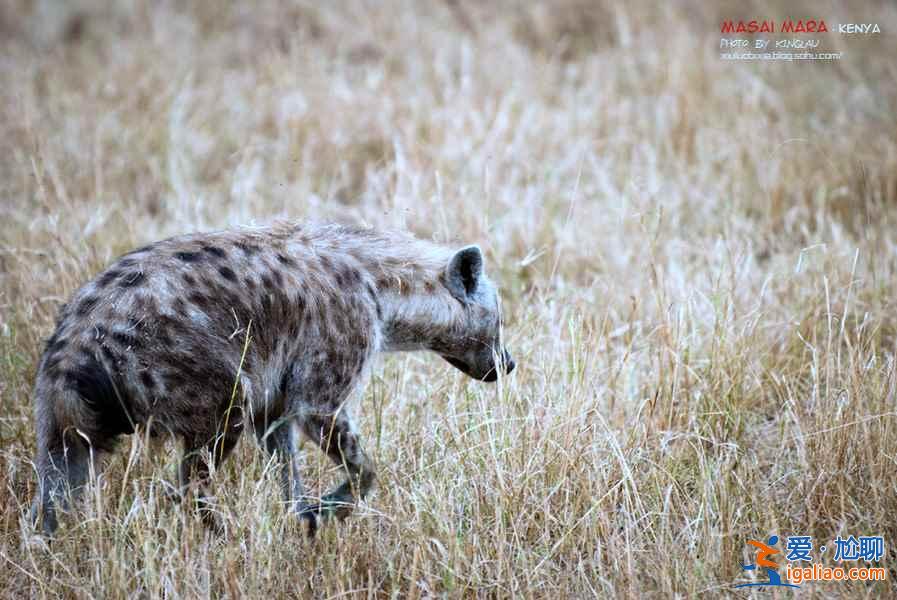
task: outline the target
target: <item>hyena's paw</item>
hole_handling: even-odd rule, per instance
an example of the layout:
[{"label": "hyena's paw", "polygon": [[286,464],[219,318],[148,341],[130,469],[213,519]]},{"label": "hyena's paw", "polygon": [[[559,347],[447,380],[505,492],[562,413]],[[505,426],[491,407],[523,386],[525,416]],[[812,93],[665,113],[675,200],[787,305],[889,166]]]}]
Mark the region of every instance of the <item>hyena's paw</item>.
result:
[{"label": "hyena's paw", "polygon": [[341,499],[325,497],[319,504],[305,506],[299,509],[297,513],[300,519],[307,524],[309,537],[314,537],[320,525],[325,522],[334,518],[341,520],[345,519],[352,511],[354,507],[354,502],[350,499]]},{"label": "hyena's paw", "polygon": [[225,528],[221,517],[217,514],[212,506],[206,502],[201,501],[197,501],[195,508],[204,526],[215,536],[222,536],[225,532]]},{"label": "hyena's paw", "polygon": [[320,514],[317,506],[313,507],[307,507],[298,511],[297,514],[306,529],[306,534],[308,538],[314,538],[317,532],[319,526]]},{"label": "hyena's paw", "polygon": [[180,500],[185,508],[192,513],[194,517],[198,517],[203,526],[215,536],[222,536],[225,532],[225,526],[212,497],[196,496],[192,494],[185,493],[180,495]]},{"label": "hyena's paw", "polygon": [[158,494],[159,501],[169,504],[179,504],[184,502],[186,493],[175,486],[173,486],[166,484],[165,487],[160,490]]},{"label": "hyena's paw", "polygon": [[45,536],[48,540],[52,538],[58,526],[55,508],[50,506],[43,508],[36,501],[29,509],[25,517],[25,522],[33,534]]},{"label": "hyena's paw", "polygon": [[226,532],[221,518],[217,513],[213,497],[198,494],[188,489],[171,486],[161,491],[160,496],[163,501],[174,504],[181,504],[183,508],[197,517],[208,530],[218,537]]}]

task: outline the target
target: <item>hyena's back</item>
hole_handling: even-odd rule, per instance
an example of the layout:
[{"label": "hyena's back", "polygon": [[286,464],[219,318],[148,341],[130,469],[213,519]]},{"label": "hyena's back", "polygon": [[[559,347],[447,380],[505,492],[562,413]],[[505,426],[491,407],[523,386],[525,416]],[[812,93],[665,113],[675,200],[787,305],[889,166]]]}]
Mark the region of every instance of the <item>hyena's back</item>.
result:
[{"label": "hyena's back", "polygon": [[[311,376],[308,387],[341,386],[358,375],[377,341],[376,314],[379,309],[375,282],[365,267],[365,257],[331,247],[312,231],[306,236],[290,227],[182,236],[154,244],[125,255],[78,291],[62,312],[55,332],[48,342],[40,367],[36,391],[39,428],[79,429],[97,449],[108,449],[118,434],[132,433],[136,424],[151,423],[152,428],[198,439],[216,435],[224,411],[255,393],[255,409],[271,410],[292,364],[302,364]],[[239,409],[231,422],[239,426],[243,415]]]}]

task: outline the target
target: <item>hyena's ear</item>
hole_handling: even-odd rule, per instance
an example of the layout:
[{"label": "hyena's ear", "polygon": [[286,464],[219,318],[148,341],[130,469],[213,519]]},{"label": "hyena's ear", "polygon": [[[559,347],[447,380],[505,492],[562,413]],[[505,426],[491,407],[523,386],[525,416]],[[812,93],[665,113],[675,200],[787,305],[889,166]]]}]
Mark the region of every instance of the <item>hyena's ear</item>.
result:
[{"label": "hyena's ear", "polygon": [[450,292],[459,300],[465,301],[475,293],[483,273],[483,257],[481,249],[476,244],[461,249],[455,253],[448,265],[446,271],[446,284]]}]

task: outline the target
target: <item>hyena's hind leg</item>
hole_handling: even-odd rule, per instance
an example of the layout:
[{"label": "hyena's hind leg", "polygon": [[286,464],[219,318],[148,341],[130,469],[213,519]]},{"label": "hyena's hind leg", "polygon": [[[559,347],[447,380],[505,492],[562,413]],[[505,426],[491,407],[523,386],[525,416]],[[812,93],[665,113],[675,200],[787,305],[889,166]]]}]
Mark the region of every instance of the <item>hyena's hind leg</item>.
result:
[{"label": "hyena's hind leg", "polygon": [[32,518],[36,521],[42,518],[44,531],[51,534],[57,526],[57,509],[67,507],[69,499],[75,499],[80,493],[95,466],[100,466],[100,455],[112,451],[119,434],[133,432],[133,423],[118,388],[106,369],[87,349],[82,348],[76,361],[68,369],[60,370],[57,364],[62,358],[46,358],[39,368],[35,391],[35,424],[37,432],[37,445],[38,493],[32,509]]},{"label": "hyena's hind leg", "polygon": [[184,451],[179,467],[179,495],[181,499],[186,498],[191,488],[195,491],[196,507],[202,519],[203,523],[219,534],[224,530],[220,522],[214,514],[212,506],[209,502],[208,489],[211,480],[209,461],[217,469],[230,455],[239,439],[240,429],[233,429],[217,436],[211,442],[195,437],[185,437],[183,441]]},{"label": "hyena's hind leg", "polygon": [[363,500],[372,487],[375,479],[374,465],[360,445],[360,441],[349,416],[342,411],[334,415],[306,415],[301,424],[304,433],[319,445],[324,452],[337,464],[343,467],[348,476],[344,482],[322,498],[320,504],[303,509],[304,514],[310,513],[325,518],[335,516],[341,519],[346,517],[352,510],[357,500]]},{"label": "hyena's hind leg", "polygon": [[90,475],[92,453],[87,441],[75,432],[64,433],[57,430],[55,424],[39,434],[36,466],[38,473],[38,488],[29,515],[31,523],[35,526],[40,523],[45,534],[52,535],[58,527],[57,509],[67,510],[71,503],[78,498]]}]

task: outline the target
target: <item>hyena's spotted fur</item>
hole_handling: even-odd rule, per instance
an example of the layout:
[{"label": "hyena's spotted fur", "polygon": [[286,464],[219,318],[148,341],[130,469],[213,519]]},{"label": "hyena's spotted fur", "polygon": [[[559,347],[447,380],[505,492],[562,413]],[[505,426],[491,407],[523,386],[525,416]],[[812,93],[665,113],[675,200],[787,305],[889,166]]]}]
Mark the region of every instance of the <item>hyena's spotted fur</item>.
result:
[{"label": "hyena's spotted fur", "polygon": [[[208,457],[217,464],[229,455],[244,428],[252,428],[261,446],[281,461],[283,491],[292,508],[314,526],[319,515],[344,514],[353,501],[364,496],[375,479],[372,463],[362,449],[345,403],[362,378],[374,352],[425,349],[437,352],[468,375],[491,382],[499,369],[509,373],[514,363],[499,344],[500,319],[495,289],[482,272],[482,255],[475,245],[453,252],[404,234],[337,225],[283,225],[182,236],[153,244],[124,255],[74,295],[63,311],[41,359],[35,389],[39,484],[31,518],[42,518],[45,532],[55,531],[57,504],[85,483],[92,459],[112,449],[117,437],[145,426],[151,434],[169,433],[182,438],[185,452],[180,469],[182,488],[195,481],[201,492],[209,474]],[[314,441],[349,474],[346,482],[313,506],[306,503],[295,459],[299,433]]]}]

